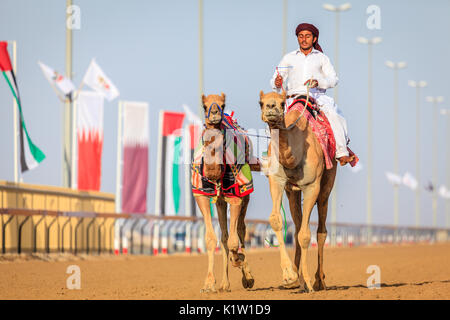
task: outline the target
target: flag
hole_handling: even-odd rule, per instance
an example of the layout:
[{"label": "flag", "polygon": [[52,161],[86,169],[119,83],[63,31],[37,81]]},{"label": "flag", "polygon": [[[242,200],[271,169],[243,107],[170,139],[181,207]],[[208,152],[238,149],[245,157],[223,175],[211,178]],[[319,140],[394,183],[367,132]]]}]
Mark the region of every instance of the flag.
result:
[{"label": "flag", "polygon": [[82,82],[103,95],[108,101],[112,101],[114,99],[119,96],[119,91],[108,77],[104,73],[97,63],[93,58],[84,77]]},{"label": "flag", "polygon": [[131,213],[147,213],[147,196],[148,174],[149,129],[148,126],[148,104],[139,102],[125,102],[124,105],[123,157],[123,174],[122,197],[122,212]]},{"label": "flag", "polygon": [[187,105],[183,105],[184,112],[185,112],[188,124],[186,126],[184,130],[184,150],[185,160],[184,164],[185,168],[185,212],[186,216],[196,216],[197,208],[195,200],[192,192],[191,179],[191,164],[195,148],[197,147],[203,124],[199,117],[191,111]]},{"label": "flag", "polygon": [[20,136],[20,155],[21,171],[22,173],[26,171],[34,168],[45,159],[45,155],[32,141],[27,130],[25,123],[19,92],[14,72],[13,72],[11,63],[7,48],[7,42],[3,41],[0,44],[0,68],[7,83],[11,90],[19,110]]},{"label": "flag", "polygon": [[181,143],[182,125],[185,115],[184,113],[171,112],[165,111],[160,111],[159,128],[159,140],[157,172],[158,173],[157,186],[156,213],[162,215],[178,215],[181,195],[181,191],[179,183],[179,167],[182,162],[180,157],[181,153]]},{"label": "flag", "polygon": [[88,190],[99,191],[101,182],[101,161],[103,141],[103,109],[104,99],[102,95],[96,92],[86,91],[80,91],[77,100],[77,127],[78,149],[78,190]]},{"label": "flag", "polygon": [[406,172],[403,177],[402,180],[404,185],[408,187],[413,190],[416,190],[418,186],[418,183],[416,179],[415,179],[413,175],[408,172]]},{"label": "flag", "polygon": [[385,172],[387,178],[390,183],[395,186],[398,186],[402,184],[402,177],[396,174],[389,172]]},{"label": "flag", "polygon": [[438,192],[439,192],[439,194],[442,198],[446,199],[450,199],[450,190],[449,190],[445,187],[447,186],[441,185]]},{"label": "flag", "polygon": [[71,92],[75,91],[75,87],[71,80],[58,73],[58,72],[46,65],[39,61],[38,63],[44,75],[51,85],[56,87],[57,88],[65,95],[70,95]]}]

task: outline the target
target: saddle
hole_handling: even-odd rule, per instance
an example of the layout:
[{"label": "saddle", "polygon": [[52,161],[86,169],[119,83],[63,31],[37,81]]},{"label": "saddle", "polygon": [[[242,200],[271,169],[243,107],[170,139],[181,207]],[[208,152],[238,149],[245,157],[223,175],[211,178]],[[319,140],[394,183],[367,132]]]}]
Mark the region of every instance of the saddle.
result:
[{"label": "saddle", "polygon": [[[304,115],[321,145],[325,160],[326,169],[331,169],[333,166],[333,160],[335,158],[336,148],[336,141],[330,124],[326,116],[323,111],[321,111],[314,98],[309,97]],[[295,99],[287,109],[287,113],[293,110],[296,110],[302,113],[306,103],[307,97],[303,95],[295,97]],[[350,155],[355,155],[355,160],[349,164],[354,167],[359,160],[350,148],[347,147]]]}]

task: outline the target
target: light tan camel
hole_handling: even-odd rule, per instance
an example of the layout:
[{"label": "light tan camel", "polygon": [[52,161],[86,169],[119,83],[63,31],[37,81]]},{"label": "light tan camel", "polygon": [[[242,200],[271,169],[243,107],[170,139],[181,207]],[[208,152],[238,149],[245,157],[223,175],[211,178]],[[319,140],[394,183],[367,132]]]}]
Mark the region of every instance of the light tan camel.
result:
[{"label": "light tan camel", "polygon": [[[242,283],[245,288],[252,288],[254,284],[254,279],[247,261],[245,251],[245,240],[246,226],[244,221],[249,201],[249,195],[239,198],[230,198],[219,195],[216,200],[216,204],[221,232],[221,244],[223,259],[223,278],[219,290],[222,291],[230,291],[230,284],[228,274],[228,263],[229,251],[231,251],[230,259],[233,266],[241,268],[242,274]],[[220,131],[225,104],[225,94],[215,95],[202,96],[203,107],[205,112],[205,129],[203,133],[205,150],[204,156],[210,159],[204,162],[204,174],[211,181],[217,181],[222,175],[225,165],[221,165],[223,157],[221,152],[217,152],[223,144],[223,134],[221,130]],[[214,256],[217,240],[212,223],[210,207],[210,197],[204,195],[194,194],[197,204],[201,210],[206,228],[206,234],[205,238],[208,257],[208,270],[204,285],[200,292],[204,293],[211,292],[216,292],[214,271]],[[227,218],[227,202],[230,206],[230,234],[228,237]],[[241,252],[238,252],[239,246],[239,241],[241,244]]]},{"label": "light tan camel", "polygon": [[[273,206],[269,221],[278,239],[281,257],[281,266],[283,273],[283,285],[289,288],[301,286],[300,291],[326,290],[325,279],[323,268],[323,249],[327,235],[326,222],[328,199],[334,183],[336,172],[336,160],[333,160],[333,168],[325,171],[323,151],[306,118],[298,111],[294,110],[286,114],[284,113],[286,93],[280,94],[273,92],[265,94],[261,90],[260,95],[260,103],[262,115],[262,120],[268,124],[271,132],[271,141],[269,147],[268,175]],[[295,225],[295,268],[294,268],[286,250],[282,232],[282,218],[280,210],[283,192],[286,191],[289,202],[291,214]],[[318,228],[317,232],[318,254],[318,266],[313,287],[307,268],[307,253],[311,237],[311,233],[309,225],[311,212],[316,202],[318,206]],[[304,192],[303,209],[301,203],[301,192]]]}]

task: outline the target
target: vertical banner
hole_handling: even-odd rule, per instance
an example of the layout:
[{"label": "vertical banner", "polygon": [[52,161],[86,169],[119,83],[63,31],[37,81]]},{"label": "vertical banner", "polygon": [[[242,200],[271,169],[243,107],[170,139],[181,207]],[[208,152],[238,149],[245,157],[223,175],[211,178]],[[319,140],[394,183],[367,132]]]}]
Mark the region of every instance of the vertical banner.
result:
[{"label": "vertical banner", "polygon": [[179,168],[182,163],[181,154],[182,130],[182,125],[185,115],[184,113],[171,112],[165,111],[160,111],[159,140],[157,172],[156,209],[156,214],[161,215],[178,215],[181,196],[181,190],[179,180]]},{"label": "vertical banner", "polygon": [[195,148],[196,148],[200,138],[201,132],[201,126],[194,123],[190,123],[186,128],[185,137],[185,141],[184,148],[186,156],[185,161],[185,200],[186,216],[197,216],[197,208],[195,200],[192,192],[191,177],[191,164],[193,157]]},{"label": "vertical banner", "polygon": [[77,127],[78,149],[78,190],[88,190],[99,191],[101,182],[101,161],[103,141],[103,108],[104,100],[103,95],[96,92],[85,91],[81,91],[78,96],[77,105]]},{"label": "vertical banner", "polygon": [[122,197],[122,212],[131,213],[147,213],[147,207],[148,166],[149,137],[148,118],[148,104],[139,102],[124,102],[123,117],[124,115],[123,132],[123,174]]}]

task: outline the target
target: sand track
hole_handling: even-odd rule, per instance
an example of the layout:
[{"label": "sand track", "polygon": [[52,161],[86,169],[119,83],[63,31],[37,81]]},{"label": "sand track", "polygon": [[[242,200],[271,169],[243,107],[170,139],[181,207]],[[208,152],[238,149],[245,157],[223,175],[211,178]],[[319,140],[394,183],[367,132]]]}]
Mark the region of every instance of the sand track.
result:
[{"label": "sand track", "polygon": [[[228,293],[200,294],[207,268],[207,255],[137,256],[86,256],[74,257],[69,255],[52,257],[38,256],[33,258],[9,259],[0,256],[0,299],[235,299],[240,300],[249,299],[435,299],[450,299],[450,244],[387,246],[351,248],[325,248],[325,268],[327,291],[308,293],[299,293],[295,290],[280,290],[281,270],[279,264],[279,254],[277,249],[257,249],[248,251],[249,262],[256,283],[251,290],[243,289],[241,282],[241,271],[230,266],[229,272],[232,291]],[[69,276],[66,272],[68,265],[79,265],[81,272],[81,290],[70,290],[66,288],[66,281]],[[380,266],[382,287],[378,290],[369,290],[366,285],[369,275],[365,272],[370,265]],[[215,272],[218,287],[222,278],[222,254],[215,254]],[[317,250],[311,249],[309,253],[310,276],[314,276],[317,260]],[[289,250],[290,256],[293,257],[293,250]]]}]

